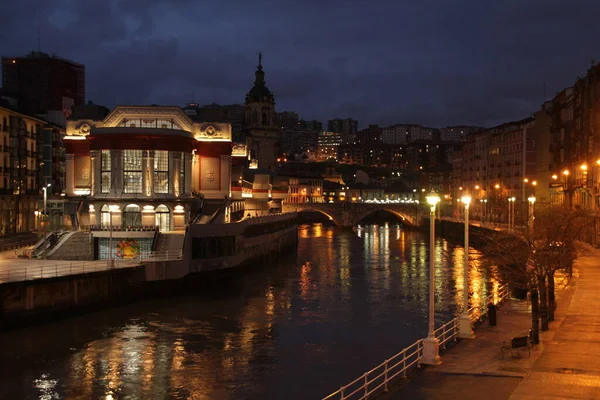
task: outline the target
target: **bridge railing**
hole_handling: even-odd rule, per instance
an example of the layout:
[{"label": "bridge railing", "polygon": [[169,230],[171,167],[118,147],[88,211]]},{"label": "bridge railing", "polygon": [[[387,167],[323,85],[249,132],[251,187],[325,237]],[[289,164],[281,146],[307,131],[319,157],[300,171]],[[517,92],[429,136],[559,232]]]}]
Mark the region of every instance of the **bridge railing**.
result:
[{"label": "bridge railing", "polygon": [[[322,399],[325,400],[338,399],[342,400],[357,399],[357,400],[368,399],[372,395],[376,393],[388,391],[388,385],[394,380],[399,377],[406,378],[407,374],[411,369],[419,366],[423,356],[423,343],[424,339],[420,339],[415,342],[401,351],[349,383],[342,386],[337,390]],[[457,317],[437,328],[434,332],[435,336],[438,340],[441,348],[445,349],[448,342],[457,340],[459,332],[459,318]],[[499,287],[497,295],[491,295],[486,299],[498,305],[510,297],[509,286],[506,284]],[[485,310],[477,313],[479,319],[488,312],[486,308]],[[470,311],[475,310],[472,307]]]}]

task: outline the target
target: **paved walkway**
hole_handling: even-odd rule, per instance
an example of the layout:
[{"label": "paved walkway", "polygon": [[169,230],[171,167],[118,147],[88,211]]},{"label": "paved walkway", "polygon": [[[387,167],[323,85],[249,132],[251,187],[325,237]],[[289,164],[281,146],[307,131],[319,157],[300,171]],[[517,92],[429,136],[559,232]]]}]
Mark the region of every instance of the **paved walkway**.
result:
[{"label": "paved walkway", "polygon": [[500,348],[502,341],[526,333],[530,326],[530,305],[525,301],[512,301],[499,308],[497,326],[491,327],[485,322],[476,328],[476,339],[462,341],[454,348],[442,355],[443,364],[437,367],[427,367],[419,370],[409,378],[391,389],[382,399],[447,399],[484,400],[575,399],[600,399],[600,251],[588,248],[586,256],[577,259],[574,279],[567,285],[565,280],[558,291],[558,307],[555,321],[551,322],[549,331],[541,333],[541,343],[531,351],[531,358],[525,350],[520,352],[521,358],[513,358],[509,355],[501,359]]}]

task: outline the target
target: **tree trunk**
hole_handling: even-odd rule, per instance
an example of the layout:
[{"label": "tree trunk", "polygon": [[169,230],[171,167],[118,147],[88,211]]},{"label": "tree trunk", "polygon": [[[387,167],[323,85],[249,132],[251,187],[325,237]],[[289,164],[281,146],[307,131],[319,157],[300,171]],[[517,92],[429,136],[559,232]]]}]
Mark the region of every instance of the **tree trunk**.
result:
[{"label": "tree trunk", "polygon": [[541,322],[541,330],[546,332],[549,328],[548,313],[548,299],[546,283],[545,276],[543,276],[538,283],[539,299]]},{"label": "tree trunk", "polygon": [[555,311],[557,307],[555,296],[555,287],[554,272],[550,272],[547,277],[548,281],[548,304],[549,308],[548,319],[550,321],[554,321],[555,317]]},{"label": "tree trunk", "polygon": [[532,322],[532,340],[534,344],[539,344],[539,309],[538,292],[536,288],[531,288],[531,300],[532,306],[531,310]]}]

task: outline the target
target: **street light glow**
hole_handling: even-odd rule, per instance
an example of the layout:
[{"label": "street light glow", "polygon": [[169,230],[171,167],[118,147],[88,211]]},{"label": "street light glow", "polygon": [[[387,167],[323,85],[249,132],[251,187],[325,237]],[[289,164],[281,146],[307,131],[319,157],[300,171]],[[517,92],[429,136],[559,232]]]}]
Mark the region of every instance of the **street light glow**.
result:
[{"label": "street light glow", "polygon": [[440,202],[440,198],[438,194],[433,190],[426,196],[426,199],[427,203],[433,207],[434,207]]},{"label": "street light glow", "polygon": [[528,200],[531,204],[535,203],[536,199],[534,196],[530,196],[528,199]]},{"label": "street light glow", "polygon": [[501,188],[500,187],[500,184],[495,184],[494,188],[495,187],[497,189]]},{"label": "street light glow", "polygon": [[566,177],[567,176],[569,175],[569,171],[568,170],[564,170],[563,173]]},{"label": "street light glow", "polygon": [[557,180],[558,178],[559,177],[555,174],[553,174],[552,177],[553,180]]},{"label": "street light glow", "polygon": [[585,164],[583,164],[580,166],[581,170],[586,171],[588,168],[589,167]]},{"label": "street light glow", "polygon": [[464,194],[461,199],[463,203],[467,206],[469,205],[472,199],[470,195],[468,194]]}]

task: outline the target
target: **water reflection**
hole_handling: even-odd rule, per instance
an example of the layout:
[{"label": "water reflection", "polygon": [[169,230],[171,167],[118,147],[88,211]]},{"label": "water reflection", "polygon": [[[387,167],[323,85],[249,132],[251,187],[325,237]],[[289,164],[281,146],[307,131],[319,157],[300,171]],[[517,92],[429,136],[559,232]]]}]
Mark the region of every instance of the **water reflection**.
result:
[{"label": "water reflection", "polygon": [[[429,275],[427,238],[423,234],[403,230],[395,225],[365,226],[351,232],[316,224],[299,227],[298,258],[245,273],[203,295],[163,299],[95,313],[43,326],[0,334],[0,352],[4,355],[0,377],[0,398],[39,399],[67,398],[72,399],[168,398],[179,399],[302,399],[322,396],[426,334]],[[438,237],[435,252],[436,323],[441,325],[462,309],[464,250]],[[485,300],[489,293],[497,293],[499,283],[494,278],[494,270],[484,265],[480,254],[470,249],[470,291],[472,305]]]}]

